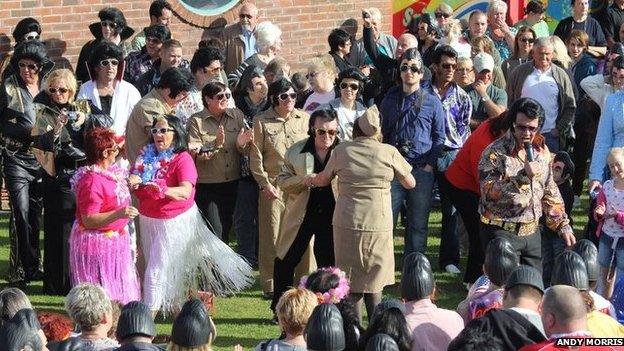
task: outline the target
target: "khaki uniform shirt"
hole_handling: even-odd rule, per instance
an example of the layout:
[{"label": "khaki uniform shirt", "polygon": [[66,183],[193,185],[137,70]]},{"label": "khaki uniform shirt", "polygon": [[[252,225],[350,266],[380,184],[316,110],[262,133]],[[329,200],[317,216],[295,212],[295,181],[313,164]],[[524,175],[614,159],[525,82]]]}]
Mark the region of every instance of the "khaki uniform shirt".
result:
[{"label": "khaki uniform shirt", "polygon": [[253,176],[261,188],[265,187],[270,183],[275,185],[275,180],[280,171],[285,159],[286,150],[295,143],[303,139],[307,138],[309,115],[302,111],[296,109],[291,113],[289,118],[285,119],[281,117],[271,108],[254,118],[254,142],[250,152],[250,168]]},{"label": "khaki uniform shirt", "polygon": [[151,138],[151,134],[150,130],[152,127],[153,121],[155,117],[173,113],[171,108],[166,102],[159,89],[153,89],[137,103],[129,117],[126,129],[126,138],[125,147],[127,155],[129,161],[133,164],[138,154],[144,146],[150,142]]},{"label": "khaki uniform shirt", "polygon": [[189,119],[187,128],[189,141],[189,148],[193,148],[200,145],[214,145],[215,140],[218,132],[219,126],[223,126],[225,134],[223,147],[213,154],[211,158],[207,160],[196,158],[195,162],[198,173],[198,183],[220,183],[229,182],[240,178],[240,161],[241,153],[245,151],[237,148],[237,137],[240,131],[244,128],[243,113],[238,109],[233,109],[227,109],[219,121],[213,117],[207,109],[195,114]]}]

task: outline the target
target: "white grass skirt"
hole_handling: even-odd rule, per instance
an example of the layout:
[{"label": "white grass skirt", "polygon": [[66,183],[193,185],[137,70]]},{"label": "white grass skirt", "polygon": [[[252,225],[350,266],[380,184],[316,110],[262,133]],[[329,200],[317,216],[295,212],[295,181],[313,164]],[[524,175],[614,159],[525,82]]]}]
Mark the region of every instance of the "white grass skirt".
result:
[{"label": "white grass skirt", "polygon": [[253,283],[252,269],[246,261],[211,232],[195,204],[189,210],[171,219],[159,219],[139,215],[140,238],[147,267],[145,273],[143,289],[143,301],[153,310],[160,310],[166,314],[177,311],[188,298],[190,292],[195,292],[200,288],[221,295],[234,293],[244,289]]}]

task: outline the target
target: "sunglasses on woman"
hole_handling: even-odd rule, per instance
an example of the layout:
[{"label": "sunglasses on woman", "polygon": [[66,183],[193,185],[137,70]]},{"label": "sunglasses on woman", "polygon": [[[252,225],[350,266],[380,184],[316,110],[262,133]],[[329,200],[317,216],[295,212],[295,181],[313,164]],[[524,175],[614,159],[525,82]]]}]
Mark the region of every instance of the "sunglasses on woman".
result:
[{"label": "sunglasses on woman", "polygon": [[435,17],[438,18],[449,18],[451,15],[450,14],[442,13],[435,13]]},{"label": "sunglasses on woman", "polygon": [[337,135],[337,130],[331,130],[333,129],[328,130],[320,128],[315,128],[315,131],[318,136],[323,136],[326,134],[333,137],[333,136]]},{"label": "sunglasses on woman", "polygon": [[279,100],[284,101],[286,101],[289,97],[291,100],[295,100],[297,96],[297,94],[293,92],[294,93],[283,93],[278,95]]},{"label": "sunglasses on woman", "polygon": [[226,92],[222,92],[215,95],[214,98],[215,99],[219,101],[227,100],[231,98],[231,94]]},{"label": "sunglasses on woman", "polygon": [[32,71],[35,71],[39,69],[39,66],[35,64],[28,64],[21,62],[18,63],[19,68],[27,68]]},{"label": "sunglasses on woman", "polygon": [[535,41],[535,39],[531,38],[521,38],[518,40],[524,43],[526,43],[533,44]]},{"label": "sunglasses on woman", "polygon": [[400,70],[401,72],[405,72],[409,70],[411,70],[412,73],[418,73],[420,72],[420,68],[416,65],[407,65],[405,64],[400,66]]},{"label": "sunglasses on woman", "polygon": [[118,27],[117,23],[110,21],[101,21],[101,23],[100,23],[102,27],[108,27],[114,30],[115,29]]},{"label": "sunglasses on woman", "polygon": [[61,94],[64,94],[68,92],[69,90],[66,88],[49,88],[48,90],[49,94],[56,94],[57,92]]},{"label": "sunglasses on woman", "polygon": [[151,134],[155,135],[158,134],[165,134],[168,132],[172,132],[175,130],[171,128],[152,128],[151,130]]},{"label": "sunglasses on woman", "polygon": [[99,65],[103,67],[113,66],[117,66],[119,63],[120,62],[116,59],[107,59],[99,62]]},{"label": "sunglasses on woman", "polygon": [[350,88],[350,89],[355,91],[359,89],[359,85],[355,83],[344,83],[344,82],[340,84],[340,89],[345,89]]},{"label": "sunglasses on woman", "polygon": [[25,41],[39,40],[40,36],[38,35],[29,35],[24,37]]}]

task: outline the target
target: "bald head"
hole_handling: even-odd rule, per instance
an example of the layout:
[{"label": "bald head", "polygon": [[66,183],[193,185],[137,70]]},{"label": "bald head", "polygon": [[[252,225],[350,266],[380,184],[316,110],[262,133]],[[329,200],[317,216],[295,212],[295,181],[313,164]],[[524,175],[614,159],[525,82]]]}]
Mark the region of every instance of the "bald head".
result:
[{"label": "bald head", "polygon": [[249,2],[245,2],[239,10],[239,22],[244,29],[253,30],[258,22],[258,10],[255,4]]},{"label": "bald head", "polygon": [[408,33],[404,33],[398,38],[397,42],[397,46],[395,54],[396,59],[399,60],[403,54],[406,50],[412,48],[416,48],[418,45],[418,41],[416,37],[412,34]]},{"label": "bald head", "polygon": [[580,292],[576,288],[565,285],[555,285],[546,290],[542,301],[541,310],[541,317],[547,336],[554,334],[586,330],[586,318],[587,312],[585,303]]}]

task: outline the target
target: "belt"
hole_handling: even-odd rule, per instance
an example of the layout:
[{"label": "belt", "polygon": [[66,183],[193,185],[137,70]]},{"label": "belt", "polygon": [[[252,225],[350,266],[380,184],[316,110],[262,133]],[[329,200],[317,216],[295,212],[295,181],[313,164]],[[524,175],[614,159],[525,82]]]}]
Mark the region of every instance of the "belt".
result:
[{"label": "belt", "polygon": [[538,221],[526,223],[508,222],[502,220],[496,219],[491,219],[481,216],[481,222],[485,224],[499,227],[506,231],[512,232],[519,236],[526,236],[531,235],[536,232],[539,225]]}]

